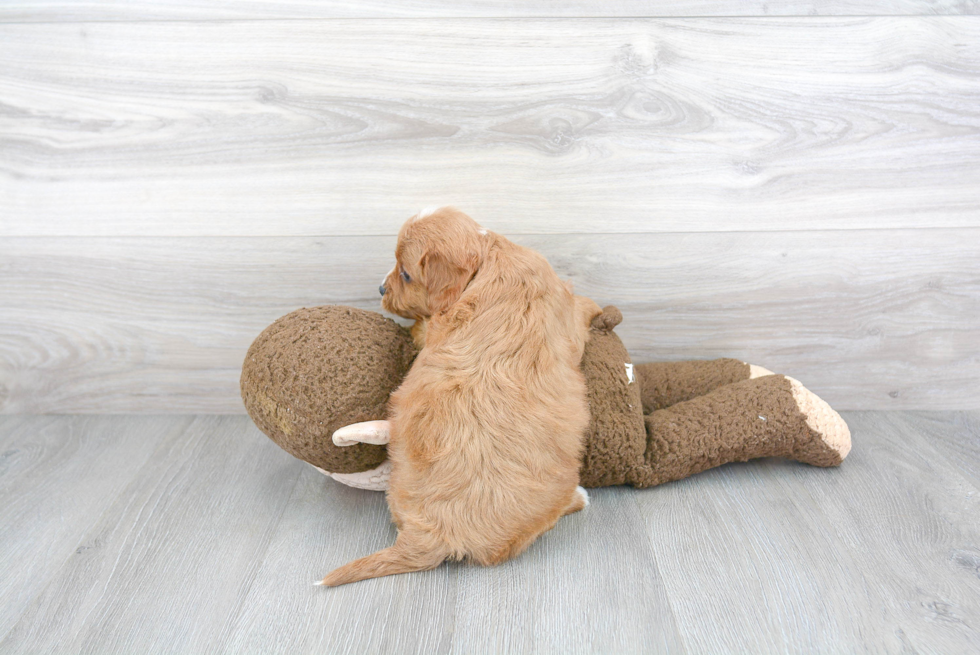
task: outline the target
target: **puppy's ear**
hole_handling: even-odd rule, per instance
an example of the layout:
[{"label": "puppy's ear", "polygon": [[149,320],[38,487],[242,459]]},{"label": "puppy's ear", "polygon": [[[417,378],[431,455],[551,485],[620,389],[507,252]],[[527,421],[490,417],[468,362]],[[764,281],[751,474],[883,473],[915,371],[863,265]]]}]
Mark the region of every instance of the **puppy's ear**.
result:
[{"label": "puppy's ear", "polygon": [[421,259],[421,266],[427,291],[430,315],[435,315],[447,309],[455,303],[477,271],[478,265],[478,257],[474,254],[468,254],[456,260],[452,259],[441,253],[429,251]]}]

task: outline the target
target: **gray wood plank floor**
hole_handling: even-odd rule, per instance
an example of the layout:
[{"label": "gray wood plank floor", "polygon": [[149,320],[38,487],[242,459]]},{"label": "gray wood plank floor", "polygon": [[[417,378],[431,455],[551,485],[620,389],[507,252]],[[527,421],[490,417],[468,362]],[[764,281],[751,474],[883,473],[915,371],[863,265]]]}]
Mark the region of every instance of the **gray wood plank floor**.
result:
[{"label": "gray wood plank floor", "polygon": [[384,578],[331,590],[310,585],[332,567],[391,543],[394,535],[382,494],[344,488],[281,451],[240,416],[0,416],[0,653],[229,652],[434,653],[525,652],[886,652],[965,653],[980,650],[980,412],[848,412],[856,447],[840,469],[823,470],[774,459],[728,466],[650,490],[597,489],[587,511],[564,519],[520,558],[493,569],[449,564],[430,572]]}]

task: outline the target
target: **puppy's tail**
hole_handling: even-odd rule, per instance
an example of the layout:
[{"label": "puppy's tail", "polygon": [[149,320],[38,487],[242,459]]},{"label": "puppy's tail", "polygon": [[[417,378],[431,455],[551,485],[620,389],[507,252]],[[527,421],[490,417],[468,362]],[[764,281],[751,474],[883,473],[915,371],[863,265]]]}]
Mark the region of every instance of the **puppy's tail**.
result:
[{"label": "puppy's tail", "polygon": [[396,574],[433,569],[443,562],[448,556],[448,549],[437,546],[423,549],[407,540],[400,534],[395,545],[354,561],[334,570],[316,584],[327,586],[337,586],[362,580]]}]

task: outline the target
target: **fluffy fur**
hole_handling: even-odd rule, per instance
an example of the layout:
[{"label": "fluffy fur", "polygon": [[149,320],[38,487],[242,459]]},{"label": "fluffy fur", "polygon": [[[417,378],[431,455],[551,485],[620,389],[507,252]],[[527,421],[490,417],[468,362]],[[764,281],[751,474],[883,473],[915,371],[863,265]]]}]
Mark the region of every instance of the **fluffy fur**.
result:
[{"label": "fluffy fur", "polygon": [[447,559],[468,559],[488,566],[516,556],[564,515],[584,508],[587,498],[576,490],[588,415],[585,381],[578,367],[592,318],[602,312],[592,300],[574,296],[541,255],[486,230],[460,211],[444,208],[411,219],[401,228],[396,251],[397,264],[384,283],[383,305],[388,311],[418,320],[415,338],[425,344],[400,388],[391,396],[391,440],[387,451],[393,466],[387,498],[398,533],[395,545],[336,569],[320,583],[333,586],[374,577],[433,568]]}]

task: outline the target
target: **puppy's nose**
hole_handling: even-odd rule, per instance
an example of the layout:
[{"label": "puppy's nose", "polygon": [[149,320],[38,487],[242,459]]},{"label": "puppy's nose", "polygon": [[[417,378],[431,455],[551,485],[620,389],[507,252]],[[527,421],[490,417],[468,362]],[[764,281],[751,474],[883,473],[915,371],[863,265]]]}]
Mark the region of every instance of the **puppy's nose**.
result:
[{"label": "puppy's nose", "polygon": [[386,288],[384,285],[380,285],[382,286],[379,286],[379,291],[382,297],[383,296],[384,296],[386,292]]}]

